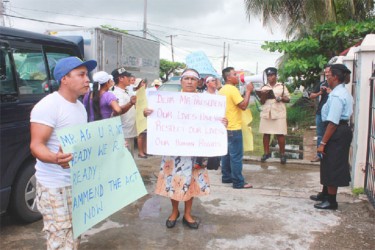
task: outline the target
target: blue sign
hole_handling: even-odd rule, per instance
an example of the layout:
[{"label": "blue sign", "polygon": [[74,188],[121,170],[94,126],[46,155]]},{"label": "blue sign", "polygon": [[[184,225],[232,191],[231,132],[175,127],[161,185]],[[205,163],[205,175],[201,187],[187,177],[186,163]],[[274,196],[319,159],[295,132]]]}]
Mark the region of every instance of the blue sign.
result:
[{"label": "blue sign", "polygon": [[206,55],[203,51],[197,51],[199,52],[194,52],[190,54],[186,57],[186,64],[188,68],[191,68],[196,70],[201,74],[208,74],[216,76],[220,76],[219,75],[213,67],[210,61]]}]

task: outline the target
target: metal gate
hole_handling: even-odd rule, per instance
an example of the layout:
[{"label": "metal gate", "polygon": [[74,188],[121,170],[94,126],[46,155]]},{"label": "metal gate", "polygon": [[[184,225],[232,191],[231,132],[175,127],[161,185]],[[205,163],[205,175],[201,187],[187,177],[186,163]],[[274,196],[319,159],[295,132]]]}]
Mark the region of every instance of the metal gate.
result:
[{"label": "metal gate", "polygon": [[373,68],[373,75],[370,79],[370,87],[371,91],[370,98],[369,122],[368,141],[366,166],[365,185],[365,191],[370,201],[375,208],[375,88],[374,84],[375,80],[375,71]]}]

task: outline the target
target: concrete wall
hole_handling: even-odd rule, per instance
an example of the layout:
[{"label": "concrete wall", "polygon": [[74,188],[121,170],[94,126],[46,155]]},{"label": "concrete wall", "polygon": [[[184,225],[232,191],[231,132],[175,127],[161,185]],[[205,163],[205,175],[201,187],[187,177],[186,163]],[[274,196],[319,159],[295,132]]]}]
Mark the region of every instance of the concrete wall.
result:
[{"label": "concrete wall", "polygon": [[369,119],[370,89],[369,80],[372,74],[372,69],[375,62],[375,34],[368,34],[365,38],[360,47],[353,49],[354,55],[353,59],[349,53],[347,58],[344,58],[344,63],[353,71],[353,63],[350,62],[354,60],[355,64],[355,79],[352,79],[353,84],[351,92],[355,95],[353,97],[355,103],[353,113],[354,129],[352,145],[351,166],[352,164],[352,187],[364,187],[364,179],[365,175],[363,171],[365,168],[366,163],[368,136]]}]

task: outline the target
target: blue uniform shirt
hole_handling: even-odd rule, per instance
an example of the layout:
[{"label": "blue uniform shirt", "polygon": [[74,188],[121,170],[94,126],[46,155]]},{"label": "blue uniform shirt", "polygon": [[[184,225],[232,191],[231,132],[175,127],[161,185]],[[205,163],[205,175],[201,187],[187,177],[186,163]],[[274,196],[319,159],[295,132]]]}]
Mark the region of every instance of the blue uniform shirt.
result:
[{"label": "blue uniform shirt", "polygon": [[329,96],[327,101],[322,108],[321,114],[323,122],[329,121],[337,125],[339,124],[340,120],[349,120],[349,119],[353,112],[353,99],[352,97],[343,84],[338,84],[332,91]]}]

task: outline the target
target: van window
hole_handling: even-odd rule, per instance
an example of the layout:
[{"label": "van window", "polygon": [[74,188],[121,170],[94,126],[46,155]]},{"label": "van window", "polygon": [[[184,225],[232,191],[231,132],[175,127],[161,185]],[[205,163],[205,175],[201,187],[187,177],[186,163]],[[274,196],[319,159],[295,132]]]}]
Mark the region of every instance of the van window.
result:
[{"label": "van window", "polygon": [[53,75],[53,71],[55,67],[57,61],[63,58],[65,58],[71,56],[76,56],[76,54],[73,50],[66,48],[54,47],[48,46],[44,46],[44,51],[45,51],[48,63],[48,67],[50,72],[51,79],[54,79]]},{"label": "van window", "polygon": [[8,51],[5,46],[1,46],[0,51],[0,94],[7,94],[16,93],[16,87],[14,83],[14,79],[12,69],[10,62],[9,55]]},{"label": "van window", "polygon": [[46,67],[42,51],[37,50],[33,49],[15,49],[13,52],[13,57],[15,62],[17,73],[19,88],[20,95],[35,94],[40,94],[45,93],[43,85],[44,85],[47,79]]}]

